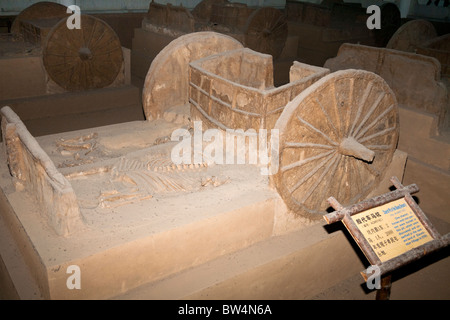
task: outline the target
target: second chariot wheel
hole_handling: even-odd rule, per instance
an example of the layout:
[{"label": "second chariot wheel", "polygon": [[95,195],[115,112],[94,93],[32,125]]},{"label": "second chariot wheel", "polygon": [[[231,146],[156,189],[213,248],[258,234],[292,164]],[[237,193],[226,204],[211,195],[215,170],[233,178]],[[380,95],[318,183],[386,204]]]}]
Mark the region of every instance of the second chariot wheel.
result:
[{"label": "second chariot wheel", "polygon": [[28,7],[22,11],[20,13],[15,19],[11,27],[11,33],[15,34],[19,34],[21,31],[21,25],[22,21],[37,19],[41,19],[62,18],[69,16],[67,12],[67,7],[61,4],[53,2],[43,1],[42,2],[38,2]]},{"label": "second chariot wheel", "polygon": [[219,33],[208,31],[191,33],[181,36],[174,40],[161,51],[152,62],[146,76],[143,91],[142,98],[144,113],[147,120],[156,119],[162,117],[165,111],[171,107],[183,105],[189,103],[189,84],[190,80],[189,71],[189,62],[219,53],[242,48],[242,44],[232,37]]},{"label": "second chariot wheel", "polygon": [[214,4],[225,4],[230,2],[227,0],[202,0],[202,1],[198,3],[192,11],[193,16],[202,21],[209,21],[211,17],[212,13],[212,8]]},{"label": "second chariot wheel", "polygon": [[124,60],[120,41],[118,37],[108,24],[101,20],[92,16],[86,15],[81,15],[81,22],[80,29],[69,29],[67,26],[67,19],[63,19],[56,24],[48,34],[43,50],[43,60],[45,68],[50,78],[61,87],[69,91],[87,90],[92,89],[102,88],[112,84],[118,75],[122,68]]},{"label": "second chariot wheel", "polygon": [[426,20],[418,19],[420,20],[412,20],[406,23],[399,28],[394,34],[391,38],[385,48],[409,52],[414,52],[420,46],[428,41],[437,37],[437,33],[432,23]]},{"label": "second chariot wheel", "polygon": [[382,78],[371,72],[360,70],[345,70],[336,72],[324,77],[304,91],[287,105],[273,128],[279,130],[279,160],[272,157],[271,166],[278,165],[278,171],[273,177],[276,188],[287,205],[293,211],[314,218],[323,215],[328,207],[327,198],[334,196],[342,205],[352,204],[362,199],[377,186],[391,161],[397,144],[399,131],[399,121],[397,101],[393,92]]},{"label": "second chariot wheel", "polygon": [[249,17],[245,29],[245,45],[254,50],[263,53],[269,54],[276,58],[280,55],[285,45],[286,39],[287,39],[288,29],[286,16],[279,10],[271,7],[265,7],[255,10]]}]

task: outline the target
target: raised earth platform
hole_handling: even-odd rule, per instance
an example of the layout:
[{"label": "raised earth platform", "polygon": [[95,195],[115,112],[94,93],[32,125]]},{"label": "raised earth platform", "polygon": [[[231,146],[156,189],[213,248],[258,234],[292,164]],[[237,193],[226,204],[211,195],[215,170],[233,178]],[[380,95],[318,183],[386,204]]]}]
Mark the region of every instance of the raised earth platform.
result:
[{"label": "raised earth platform", "polygon": [[[44,215],[32,194],[22,189],[20,182],[11,178],[3,151],[0,160],[1,188],[1,264],[2,297],[28,299],[86,299],[135,298],[158,299],[205,298],[254,298],[295,299],[313,296],[364,269],[364,260],[343,232],[330,229],[320,220],[314,221],[296,216],[289,212],[278,194],[256,165],[231,165],[165,166],[165,157],[176,142],[167,142],[167,138],[180,124],[160,119],[153,121],[139,121],[39,137],[35,141],[72,187],[80,210],[80,221],[71,220],[72,229],[63,236],[58,234],[54,220]],[[402,177],[406,158],[406,153],[397,151],[386,175]],[[79,266],[81,289],[69,289],[72,266]],[[371,195],[389,192],[389,184],[386,179]],[[235,263],[224,263],[224,259],[233,259]]]}]

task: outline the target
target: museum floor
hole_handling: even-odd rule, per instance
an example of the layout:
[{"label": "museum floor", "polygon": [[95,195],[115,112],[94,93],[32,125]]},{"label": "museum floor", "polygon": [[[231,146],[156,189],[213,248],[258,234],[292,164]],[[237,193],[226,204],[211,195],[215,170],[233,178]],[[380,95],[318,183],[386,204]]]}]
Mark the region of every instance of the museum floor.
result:
[{"label": "museum floor", "polygon": [[[428,259],[422,264],[415,264],[405,268],[394,274],[392,283],[390,299],[393,300],[446,300],[450,299],[450,275],[448,271],[450,267],[450,257],[447,255],[449,250],[445,250],[432,259]],[[376,295],[375,291],[368,291],[362,278],[359,274],[355,274],[346,280],[311,298],[315,300],[371,300],[375,299]],[[439,227],[436,223],[435,227]]]}]

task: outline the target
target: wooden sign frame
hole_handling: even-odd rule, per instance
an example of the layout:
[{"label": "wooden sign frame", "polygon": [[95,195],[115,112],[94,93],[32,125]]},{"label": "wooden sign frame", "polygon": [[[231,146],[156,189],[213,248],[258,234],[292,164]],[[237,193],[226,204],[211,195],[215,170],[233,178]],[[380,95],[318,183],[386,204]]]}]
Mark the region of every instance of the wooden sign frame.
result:
[{"label": "wooden sign frame", "polygon": [[[380,276],[384,276],[405,265],[421,258],[450,244],[450,232],[444,236],[441,236],[412,197],[411,194],[418,192],[420,188],[415,184],[404,187],[396,177],[392,177],[390,180],[396,188],[394,191],[378,196],[372,198],[344,208],[335,198],[331,197],[327,200],[336,211],[335,211],[324,216],[325,221],[329,224],[339,221],[342,221],[365,255],[371,264],[378,266],[380,272]],[[382,262],[351,216],[389,203],[402,198],[404,199],[432,239],[425,243],[405,252],[386,261]],[[365,270],[361,274],[366,282],[371,274],[371,273]]]}]

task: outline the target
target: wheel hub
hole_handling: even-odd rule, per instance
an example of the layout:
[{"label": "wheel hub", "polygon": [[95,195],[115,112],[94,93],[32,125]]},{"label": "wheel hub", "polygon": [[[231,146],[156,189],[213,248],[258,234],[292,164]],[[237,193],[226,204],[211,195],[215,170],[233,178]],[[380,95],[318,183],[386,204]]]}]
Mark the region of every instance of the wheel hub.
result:
[{"label": "wheel hub", "polygon": [[84,61],[87,60],[91,60],[92,58],[92,53],[90,49],[86,47],[81,47],[78,52],[80,59]]}]

